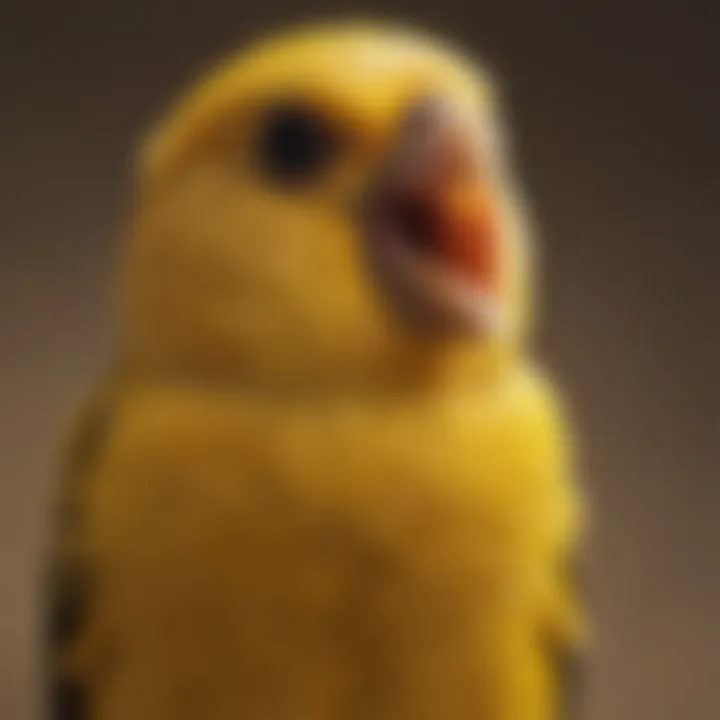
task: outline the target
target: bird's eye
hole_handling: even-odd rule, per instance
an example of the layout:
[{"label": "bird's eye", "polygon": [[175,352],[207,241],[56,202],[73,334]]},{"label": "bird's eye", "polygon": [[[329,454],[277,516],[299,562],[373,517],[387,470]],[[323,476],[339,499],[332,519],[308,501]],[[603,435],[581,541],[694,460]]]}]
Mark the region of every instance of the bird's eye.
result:
[{"label": "bird's eye", "polygon": [[261,124],[258,141],[259,159],[262,170],[273,182],[288,186],[297,186],[314,178],[327,168],[336,150],[336,138],[329,123],[316,112],[311,109],[299,106],[283,106],[272,109],[266,113]]}]

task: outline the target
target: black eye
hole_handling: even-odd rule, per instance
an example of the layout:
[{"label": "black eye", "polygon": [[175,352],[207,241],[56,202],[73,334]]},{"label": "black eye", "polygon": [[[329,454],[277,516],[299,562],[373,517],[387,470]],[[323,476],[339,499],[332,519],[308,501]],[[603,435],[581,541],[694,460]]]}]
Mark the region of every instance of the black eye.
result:
[{"label": "black eye", "polygon": [[298,106],[284,106],[270,110],[263,119],[259,135],[259,158],[263,172],[275,182],[295,186],[312,179],[325,169],[332,159],[336,149],[336,138],[328,122],[311,109]]}]

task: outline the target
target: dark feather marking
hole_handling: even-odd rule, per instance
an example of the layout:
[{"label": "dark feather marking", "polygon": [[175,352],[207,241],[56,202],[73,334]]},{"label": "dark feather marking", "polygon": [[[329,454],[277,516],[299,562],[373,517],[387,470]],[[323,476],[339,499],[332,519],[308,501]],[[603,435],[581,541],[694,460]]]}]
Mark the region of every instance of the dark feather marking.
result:
[{"label": "dark feather marking", "polygon": [[79,562],[74,568],[68,564],[64,569],[60,577],[53,582],[53,594],[49,617],[49,635],[52,646],[58,648],[65,645],[76,637],[82,626],[83,621],[86,616],[87,607],[90,595],[90,585],[87,573],[82,571]]},{"label": "dark feather marking", "polygon": [[[557,717],[561,720],[578,720],[583,714],[582,708],[584,695],[586,672],[586,658],[582,649],[574,646],[555,642],[551,648],[552,660],[560,690],[559,695],[559,705]],[[588,592],[588,583],[587,566],[581,553],[575,553],[567,560],[563,570],[564,580],[571,589],[576,598],[584,603]]]},{"label": "dark feather marking", "polygon": [[573,648],[564,647],[556,656],[556,664],[559,681],[561,685],[560,704],[558,715],[559,720],[577,720],[581,715],[581,709],[584,690],[584,681],[585,677],[584,658],[580,652]]},{"label": "dark feather marking", "polygon": [[[48,720],[88,720],[88,686],[80,679],[61,674],[58,665],[62,652],[75,641],[84,626],[92,594],[89,569],[78,556],[58,555],[52,561],[48,579],[48,605],[45,612]],[[56,540],[61,543],[63,539],[80,528],[82,523],[82,500],[86,483],[99,456],[109,431],[111,418],[109,397],[102,392],[87,410],[70,442],[60,474],[60,497],[54,524]]]},{"label": "dark feather marking", "polygon": [[51,716],[52,720],[83,720],[88,717],[88,713],[87,702],[88,698],[86,688],[80,684],[70,679],[58,679],[53,683],[52,694],[52,699]]}]

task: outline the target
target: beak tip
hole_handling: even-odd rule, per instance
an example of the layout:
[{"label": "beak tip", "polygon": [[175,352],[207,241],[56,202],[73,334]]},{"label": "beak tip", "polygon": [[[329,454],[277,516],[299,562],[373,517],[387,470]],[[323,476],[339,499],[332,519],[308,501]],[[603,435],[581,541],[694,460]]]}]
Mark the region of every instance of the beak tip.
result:
[{"label": "beak tip", "polygon": [[441,201],[441,223],[440,234],[444,259],[453,269],[477,283],[490,292],[497,292],[499,280],[500,254],[498,224],[496,218],[496,210],[487,193],[481,185],[474,183],[456,188]]}]

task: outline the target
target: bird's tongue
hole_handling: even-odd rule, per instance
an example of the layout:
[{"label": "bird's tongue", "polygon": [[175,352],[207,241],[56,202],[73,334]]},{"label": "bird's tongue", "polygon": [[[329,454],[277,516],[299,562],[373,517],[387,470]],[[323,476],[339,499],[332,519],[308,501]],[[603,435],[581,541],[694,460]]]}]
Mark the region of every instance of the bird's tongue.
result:
[{"label": "bird's tongue", "polygon": [[456,182],[438,189],[437,204],[437,224],[440,256],[448,269],[482,289],[491,293],[498,292],[500,273],[499,231],[497,213],[493,200],[488,191],[475,182]]}]

